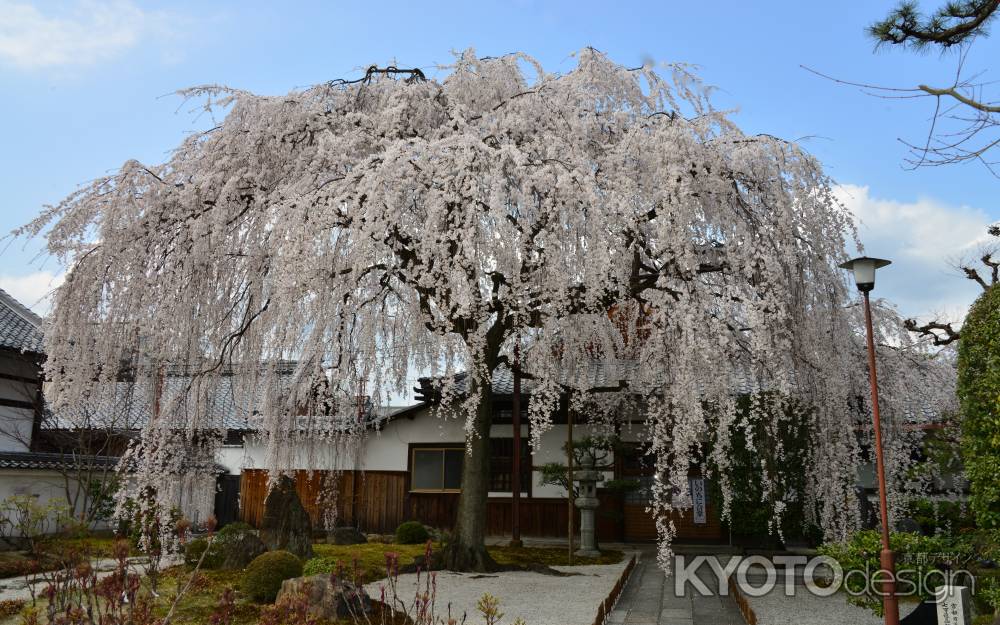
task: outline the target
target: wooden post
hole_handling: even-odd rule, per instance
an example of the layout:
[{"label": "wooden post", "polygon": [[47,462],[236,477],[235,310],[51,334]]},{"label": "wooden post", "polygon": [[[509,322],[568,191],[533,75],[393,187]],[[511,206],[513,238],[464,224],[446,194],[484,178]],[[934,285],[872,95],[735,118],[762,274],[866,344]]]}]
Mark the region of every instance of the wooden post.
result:
[{"label": "wooden post", "polygon": [[567,390],[566,399],[567,433],[567,472],[568,484],[567,497],[568,519],[568,562],[571,566],[573,559],[574,531],[573,474],[573,462],[574,458],[573,447],[573,412],[570,406],[570,392]]},{"label": "wooden post", "polygon": [[512,413],[513,443],[512,470],[512,504],[511,508],[512,520],[512,537],[510,547],[519,547],[523,546],[520,536],[520,522],[519,509],[521,485],[521,435],[520,402],[521,387],[519,354],[519,342],[514,345],[513,386]]}]

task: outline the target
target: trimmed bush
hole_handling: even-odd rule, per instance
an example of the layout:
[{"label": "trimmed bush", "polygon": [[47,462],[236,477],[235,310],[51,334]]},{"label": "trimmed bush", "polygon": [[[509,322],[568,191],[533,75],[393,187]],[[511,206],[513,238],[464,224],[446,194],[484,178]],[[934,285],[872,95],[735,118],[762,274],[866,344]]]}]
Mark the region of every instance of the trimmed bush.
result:
[{"label": "trimmed bush", "polygon": [[221,566],[223,558],[219,545],[214,541],[210,548],[206,538],[198,538],[187,543],[184,552],[184,560],[185,564],[192,567],[196,566],[207,548],[210,551],[205,555],[201,565],[203,569],[216,569]]},{"label": "trimmed bush", "polygon": [[429,534],[426,528],[420,523],[416,521],[406,521],[398,526],[395,533],[397,544],[416,544],[425,543],[429,538]]},{"label": "trimmed bush", "polygon": [[233,522],[224,526],[217,532],[218,536],[225,536],[245,533],[246,532],[255,532],[254,528],[246,522]]},{"label": "trimmed bush", "polygon": [[316,557],[307,561],[303,568],[303,576],[311,576],[319,574],[330,574],[338,571],[338,569],[343,568],[343,563],[341,559],[333,557]]},{"label": "trimmed bush", "polygon": [[971,491],[970,502],[980,528],[1000,528],[1000,287],[993,285],[977,299],[971,308],[962,326],[958,352],[958,382],[957,389],[962,413],[962,444],[963,460]]},{"label": "trimmed bush", "polygon": [[254,559],[247,568],[242,579],[242,590],[251,600],[261,603],[273,603],[284,580],[302,576],[303,570],[302,562],[292,553],[285,551],[271,551],[263,554]]},{"label": "trimmed bush", "polygon": [[184,555],[185,564],[189,566],[196,566],[207,546],[209,550],[202,563],[202,569],[239,569],[248,565],[254,558],[263,553],[266,549],[251,526],[245,523],[238,522],[229,524],[216,533],[210,547],[206,538],[200,538],[190,541],[185,548]]}]

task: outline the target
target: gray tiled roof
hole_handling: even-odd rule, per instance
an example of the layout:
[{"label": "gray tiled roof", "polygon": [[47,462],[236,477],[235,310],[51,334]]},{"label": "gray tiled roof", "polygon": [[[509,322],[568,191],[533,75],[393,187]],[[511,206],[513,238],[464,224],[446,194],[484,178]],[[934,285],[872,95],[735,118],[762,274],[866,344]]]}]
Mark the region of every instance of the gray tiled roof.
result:
[{"label": "gray tiled roof", "polygon": [[[637,380],[638,366],[637,361],[607,359],[589,361],[573,370],[565,369],[561,370],[559,379],[555,381],[560,385],[595,390],[624,388],[628,383]],[[502,396],[513,395],[513,372],[508,366],[500,363],[493,372],[492,389],[494,395]],[[433,380],[429,378],[420,378],[421,386],[416,389],[418,399],[429,399],[428,393],[433,394]],[[529,377],[522,377],[521,384],[522,395],[531,395],[536,386],[535,380]],[[466,392],[468,376],[466,372],[455,375],[457,391],[461,393]]]},{"label": "gray tiled roof", "polygon": [[[149,384],[138,384],[122,381],[104,389],[102,394],[83,405],[49,414],[42,425],[46,429],[73,429],[87,427],[99,429],[134,430],[142,429],[151,419],[154,403],[153,391]],[[234,393],[230,376],[223,376],[218,379],[211,393],[206,393],[204,405],[204,418],[199,425],[207,429],[246,429],[249,412],[246,402],[239,401]],[[191,378],[187,376],[165,376],[160,401],[161,406],[165,406],[184,392]],[[193,399],[175,404],[179,407],[173,413],[175,427],[184,428],[189,426],[196,413]]]},{"label": "gray tiled roof", "polygon": [[0,289],[0,347],[15,350],[21,352],[29,352],[42,353],[42,345],[41,318],[19,302],[6,292]]},{"label": "gray tiled roof", "polygon": [[[119,457],[114,456],[71,454],[40,452],[0,452],[0,469],[15,470],[43,470],[66,471],[102,469],[116,470],[120,461]],[[219,474],[229,471],[223,466],[213,462],[210,469]],[[124,470],[132,472],[135,468],[134,463],[129,463]]]},{"label": "gray tiled roof", "polygon": [[[90,428],[134,431],[142,429],[151,419],[154,404],[153,391],[149,383],[118,382],[86,405],[56,413],[50,412],[43,421],[42,429],[67,429]],[[222,375],[205,384],[211,385],[201,393],[201,418],[198,423],[199,429],[249,430],[254,428],[263,401],[264,389],[256,386],[252,397],[240,392],[232,376]],[[177,428],[190,428],[198,411],[197,401],[188,390],[192,380],[191,375],[165,375],[159,403],[165,408],[172,405],[171,426]],[[396,412],[406,408],[394,407],[373,409],[369,407],[369,418],[373,422],[389,418]],[[279,374],[279,385],[290,385],[291,372]],[[349,417],[352,423],[355,416],[353,412]]]},{"label": "gray tiled roof", "polygon": [[111,456],[73,455],[54,453],[28,452],[0,452],[0,469],[37,470],[59,470],[79,468],[113,468],[118,464],[119,458]]}]

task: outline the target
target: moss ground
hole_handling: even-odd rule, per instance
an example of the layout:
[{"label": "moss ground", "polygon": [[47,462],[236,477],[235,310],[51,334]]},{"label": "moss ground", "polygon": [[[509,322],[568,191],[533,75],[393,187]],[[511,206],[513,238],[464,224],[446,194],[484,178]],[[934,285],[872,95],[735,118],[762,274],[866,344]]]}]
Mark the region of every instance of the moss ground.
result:
[{"label": "moss ground", "polygon": [[[235,590],[235,600],[233,625],[255,625],[265,607],[250,601],[240,590],[240,580],[244,571],[200,570],[187,593],[179,602],[172,619],[173,625],[201,625],[209,623],[224,590],[231,588]],[[368,543],[369,544],[341,546],[324,544],[314,544],[315,556],[341,562],[345,576],[353,577],[356,569],[359,581],[366,583],[385,577],[386,554],[398,554],[400,567],[412,564],[415,558],[425,553],[425,545],[411,545]],[[495,546],[488,549],[497,562],[504,565],[527,566],[535,565],[554,566],[567,565],[566,549],[529,547],[517,548]],[[155,615],[161,617],[167,614],[179,590],[187,584],[192,572],[184,565],[170,568],[162,572],[154,609]],[[621,561],[623,554],[617,551],[607,551],[597,558],[573,558],[573,565],[609,564]],[[96,557],[108,557],[113,541],[102,542],[88,539],[87,545],[68,545],[86,549]],[[0,625],[14,625],[21,622],[19,616],[0,616]]]}]

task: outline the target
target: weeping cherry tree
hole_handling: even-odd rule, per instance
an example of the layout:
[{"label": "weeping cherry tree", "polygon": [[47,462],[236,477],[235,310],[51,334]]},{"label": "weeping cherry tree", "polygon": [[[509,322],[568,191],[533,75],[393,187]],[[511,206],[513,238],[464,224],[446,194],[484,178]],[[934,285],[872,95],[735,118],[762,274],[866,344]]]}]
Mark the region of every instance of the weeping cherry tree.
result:
[{"label": "weeping cherry tree", "polygon": [[[851,505],[868,405],[858,309],[838,265],[855,242],[852,216],[834,200],[830,181],[813,158],[792,142],[744,134],[708,101],[707,91],[685,67],[623,67],[586,48],[570,72],[554,75],[523,53],[483,59],[466,50],[434,81],[418,70],[372,67],[360,81],[339,80],[273,98],[211,85],[182,92],[223,117],[216,126],[185,139],[164,165],[130,162],[51,207],[20,233],[46,236],[49,250],[71,268],[46,331],[48,398],[67,406],[124,375],[153,386],[164,367],[183,367],[192,380],[173,406],[160,409],[131,453],[139,481],[163,488],[165,463],[183,475],[189,459],[204,461],[223,437],[205,435],[207,410],[200,392],[225,372],[252,401],[272,476],[301,467],[304,455],[320,458],[319,448],[357,449],[367,427],[352,408],[358,395],[383,401],[406,385],[407,372],[426,371],[439,380],[443,417],[464,419],[467,447],[454,538],[442,557],[450,569],[485,570],[494,565],[484,547],[493,370],[508,363],[516,340],[535,389],[528,412],[536,445],[566,391],[579,401],[615,402],[613,395],[594,399],[588,372],[595,361],[621,370],[620,396],[642,408],[657,467],[654,506],[665,555],[674,531],[669,511],[687,505],[687,477],[690,460],[710,453],[724,467],[728,431],[737,426],[736,395],[761,391],[808,407],[813,445],[805,495],[829,536],[842,536],[859,522]],[[879,332],[891,476],[902,493],[910,442],[904,423],[950,401],[950,369],[911,341],[891,311],[881,310]],[[291,366],[292,376],[279,384],[279,369]]]}]

